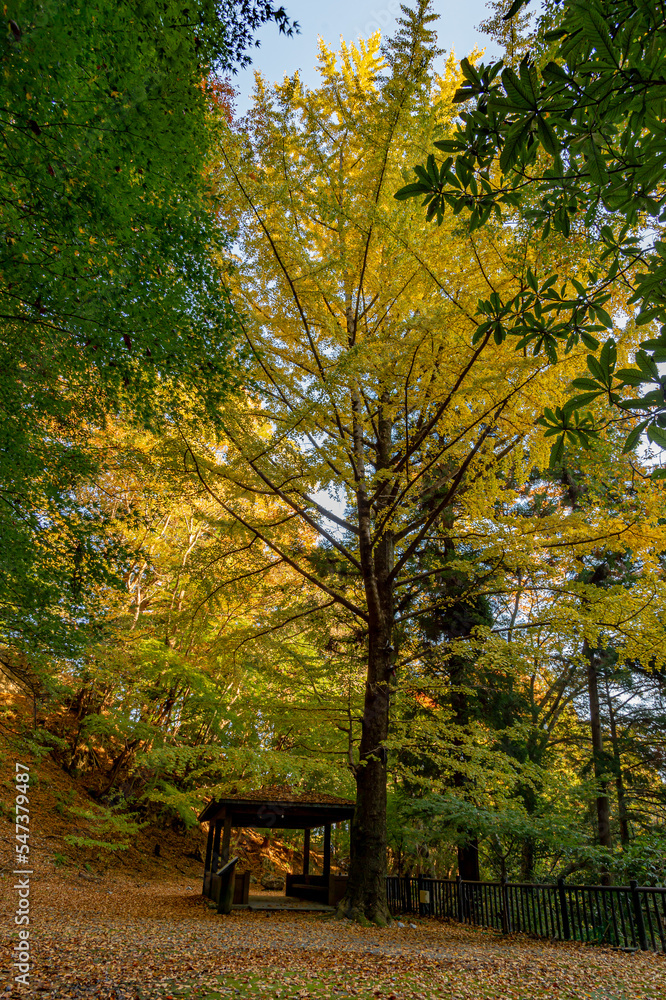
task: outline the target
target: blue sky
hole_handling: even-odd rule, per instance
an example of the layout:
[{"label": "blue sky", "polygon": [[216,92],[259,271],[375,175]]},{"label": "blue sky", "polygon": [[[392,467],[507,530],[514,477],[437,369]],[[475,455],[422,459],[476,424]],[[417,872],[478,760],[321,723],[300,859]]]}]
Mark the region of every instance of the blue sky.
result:
[{"label": "blue sky", "polygon": [[[304,83],[312,85],[316,82],[317,39],[320,35],[330,44],[338,45],[341,34],[346,41],[353,41],[360,36],[366,37],[379,29],[384,34],[394,31],[400,5],[397,0],[283,0],[285,8],[292,19],[300,23],[301,35],[286,39],[272,26],[265,26],[260,33],[261,47],[253,53],[253,67],[237,75],[234,82],[241,89],[236,106],[241,114],[247,109],[253,85],[253,70],[259,70],[271,83],[299,69]],[[475,26],[489,14],[484,0],[436,0],[433,6],[440,19],[434,26],[438,31],[440,46],[449,52],[454,48],[458,58],[462,58],[476,45],[487,48],[486,55],[490,55],[495,46],[487,37],[475,30]]]}]

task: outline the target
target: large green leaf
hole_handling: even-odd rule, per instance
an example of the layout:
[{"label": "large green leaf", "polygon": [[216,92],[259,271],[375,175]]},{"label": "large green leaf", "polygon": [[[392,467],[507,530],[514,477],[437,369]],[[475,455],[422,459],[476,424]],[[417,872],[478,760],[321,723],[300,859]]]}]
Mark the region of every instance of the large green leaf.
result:
[{"label": "large green leaf", "polygon": [[647,430],[647,435],[650,441],[656,444],[662,449],[666,449],[666,431],[654,424],[651,424]]}]

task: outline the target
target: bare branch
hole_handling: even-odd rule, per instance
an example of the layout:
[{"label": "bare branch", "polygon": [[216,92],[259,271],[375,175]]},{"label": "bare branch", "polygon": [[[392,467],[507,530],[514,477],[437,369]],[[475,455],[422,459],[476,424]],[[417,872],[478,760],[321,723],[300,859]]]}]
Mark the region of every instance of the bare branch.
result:
[{"label": "bare branch", "polygon": [[191,447],[181,432],[181,436],[186,448],[194,464],[197,476],[205,489],[209,494],[220,506],[224,510],[248,530],[255,535],[305,579],[309,580],[313,584],[363,621],[367,623],[368,617],[363,611],[347,599],[330,588],[303,567],[254,526],[247,521],[220,498],[211,488],[203,476],[197,459]]}]

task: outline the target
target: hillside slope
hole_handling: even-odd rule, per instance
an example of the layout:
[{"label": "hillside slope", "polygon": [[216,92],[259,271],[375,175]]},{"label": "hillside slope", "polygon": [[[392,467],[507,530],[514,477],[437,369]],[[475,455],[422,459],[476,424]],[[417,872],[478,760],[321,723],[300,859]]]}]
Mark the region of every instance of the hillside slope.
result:
[{"label": "hillside slope", "polygon": [[[186,831],[167,824],[151,822],[137,828],[132,818],[99,805],[80,781],[63,770],[48,753],[30,742],[32,707],[19,693],[4,691],[0,708],[0,868],[3,875],[14,868],[14,815],[16,762],[28,766],[30,775],[29,799],[31,864],[37,871],[59,869],[76,871],[86,880],[120,873],[143,881],[170,880],[182,874],[195,883],[202,878],[207,829],[196,826]],[[283,843],[276,834],[265,838],[263,831],[239,830],[232,841],[233,853],[239,856],[239,870],[251,870],[254,885],[269,876],[283,875],[293,870],[302,870],[302,852]],[[321,870],[323,857],[312,849],[310,856],[311,871]]]}]

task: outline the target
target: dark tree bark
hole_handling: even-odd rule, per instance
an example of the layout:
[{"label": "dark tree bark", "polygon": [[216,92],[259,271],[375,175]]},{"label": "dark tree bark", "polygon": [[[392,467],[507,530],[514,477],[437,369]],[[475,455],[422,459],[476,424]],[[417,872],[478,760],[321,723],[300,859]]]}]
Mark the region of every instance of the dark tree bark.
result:
[{"label": "dark tree bark", "polygon": [[623,775],[621,754],[618,740],[616,719],[608,684],[606,682],[606,692],[609,715],[610,730],[613,758],[618,806],[618,818],[621,842],[624,847],[629,841],[628,810]]},{"label": "dark tree bark", "polygon": [[[596,655],[585,639],[584,647],[587,663],[587,673],[590,722],[594,773],[597,785],[596,809],[597,825],[597,839],[601,847],[612,848],[610,821],[610,802],[608,792],[607,763],[603,745],[599,692],[599,679]],[[610,875],[606,872],[601,872],[602,884],[610,884]]]},{"label": "dark tree bark", "polygon": [[[352,401],[356,463],[360,561],[368,611],[368,661],[359,760],[355,773],[357,793],[355,813],[351,829],[351,859],[347,894],[338,907],[344,915],[363,922],[369,920],[383,926],[390,921],[386,896],[387,852],[386,817],[387,790],[385,741],[388,735],[390,685],[392,681],[394,604],[392,571],[394,566],[394,537],[389,530],[372,545],[373,523],[390,499],[380,482],[374,504],[370,503],[365,486],[365,464],[360,415],[361,403],[356,393]],[[377,473],[390,468],[392,426],[380,405],[377,428]]]},{"label": "dark tree bark", "polygon": [[458,859],[458,871],[461,879],[468,881],[480,881],[479,854],[478,838],[474,837],[468,843],[463,846],[459,846],[457,851]]},{"label": "dark tree bark", "polygon": [[525,882],[529,882],[533,881],[534,875],[535,853],[535,847],[534,838],[530,836],[526,836],[523,840],[521,846],[521,857],[520,864],[521,880]]},{"label": "dark tree bark", "polygon": [[[470,680],[466,676],[468,663],[456,657],[452,658],[449,679],[452,687],[451,704],[455,726],[461,728],[468,726],[470,721],[470,712],[469,699],[464,684]],[[458,871],[461,878],[467,881],[480,881],[479,852],[478,836],[472,836],[457,849],[458,861]],[[470,784],[468,778],[460,771],[456,771],[453,778],[454,786],[462,791]],[[459,745],[459,740],[453,742]]]}]

